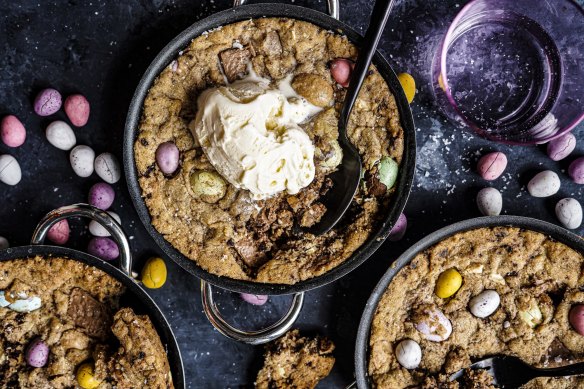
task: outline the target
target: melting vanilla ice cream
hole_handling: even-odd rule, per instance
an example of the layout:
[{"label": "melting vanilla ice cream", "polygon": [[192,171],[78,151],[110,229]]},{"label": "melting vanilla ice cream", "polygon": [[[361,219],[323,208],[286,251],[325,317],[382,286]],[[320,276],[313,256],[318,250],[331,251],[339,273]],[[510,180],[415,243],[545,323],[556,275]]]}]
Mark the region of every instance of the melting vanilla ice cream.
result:
[{"label": "melting vanilla ice cream", "polygon": [[294,194],[311,183],[315,175],[314,156],[314,146],[308,136],[299,125],[321,110],[296,94],[290,85],[291,77],[280,82],[276,88],[270,87],[269,80],[259,77],[250,70],[248,77],[228,85],[209,89],[202,92],[198,99],[198,111],[192,131],[211,163],[219,173],[233,185],[250,191],[254,199],[264,199],[283,191]]}]

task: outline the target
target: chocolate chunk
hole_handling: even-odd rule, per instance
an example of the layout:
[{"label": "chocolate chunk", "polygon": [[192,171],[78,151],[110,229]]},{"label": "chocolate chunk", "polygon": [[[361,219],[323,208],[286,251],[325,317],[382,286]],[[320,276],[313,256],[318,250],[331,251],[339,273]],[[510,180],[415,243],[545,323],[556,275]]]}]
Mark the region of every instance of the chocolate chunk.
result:
[{"label": "chocolate chunk", "polygon": [[384,196],[387,192],[387,187],[379,179],[377,175],[377,168],[375,168],[373,172],[367,171],[365,175],[366,186],[370,194],[374,196]]},{"label": "chocolate chunk", "polygon": [[247,69],[247,65],[251,58],[251,51],[247,48],[240,49],[236,48],[232,48],[223,51],[219,53],[219,56],[223,71],[229,82],[235,81],[240,75],[245,74]]},{"label": "chocolate chunk", "polygon": [[95,299],[88,293],[84,290],[79,288],[74,288],[69,298],[67,313],[77,326],[81,328],[86,335],[103,340],[107,338],[112,322],[112,317],[107,307],[103,304]]},{"label": "chocolate chunk", "polygon": [[282,53],[282,47],[279,35],[276,31],[271,31],[267,33],[262,45],[262,47],[266,54],[271,55],[278,55]]},{"label": "chocolate chunk", "polygon": [[247,265],[251,267],[255,267],[262,264],[265,260],[265,253],[259,248],[260,241],[254,240],[247,236],[240,239],[234,243],[234,247],[242,259]]}]

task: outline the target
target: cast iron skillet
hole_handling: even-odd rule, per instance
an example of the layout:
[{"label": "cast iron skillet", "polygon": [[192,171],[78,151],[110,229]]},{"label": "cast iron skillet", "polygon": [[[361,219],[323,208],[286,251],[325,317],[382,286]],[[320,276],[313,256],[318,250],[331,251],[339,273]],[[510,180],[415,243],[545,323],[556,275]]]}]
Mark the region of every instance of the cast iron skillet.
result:
[{"label": "cast iron skillet", "polygon": [[[0,251],[0,261],[15,260],[24,260],[39,255],[45,257],[62,257],[80,262],[99,269],[121,282],[126,287],[126,292],[121,296],[120,305],[130,307],[138,314],[144,314],[148,315],[156,329],[166,350],[175,389],[185,389],[184,371],[180,351],[174,335],[169,324],[154,301],[149,296],[131,277],[131,260],[129,243],[118,223],[105,212],[86,204],[77,204],[55,210],[46,215],[36,228],[31,241],[32,245],[10,248]],[[119,246],[121,254],[120,260],[123,271],[104,261],[86,253],[68,248],[42,244],[50,227],[60,220],[76,216],[88,217],[101,223],[111,234]]]},{"label": "cast iron skillet", "polygon": [[460,232],[486,227],[504,226],[517,227],[542,233],[584,254],[584,239],[577,235],[559,226],[536,219],[518,216],[495,216],[475,218],[459,222],[443,228],[427,236],[415,244],[401,255],[384,275],[376,286],[368,300],[362,315],[357,335],[355,355],[355,370],[357,387],[362,389],[371,387],[367,372],[368,356],[368,351],[371,324],[379,302],[387,288],[397,273],[405,266],[419,253],[431,247],[445,239]]},{"label": "cast iron skillet", "polygon": [[[124,136],[124,167],[130,195],[141,221],[152,237],[167,255],[188,272],[215,286],[233,291],[253,294],[272,295],[297,293],[294,303],[298,313],[302,303],[302,292],[325,285],[347,274],[366,260],[383,242],[398,218],[406,203],[414,177],[416,148],[415,139],[415,130],[411,110],[397,77],[385,59],[378,52],[374,57],[373,62],[387,83],[396,100],[404,133],[404,152],[397,184],[397,190],[386,216],[377,230],[364,245],[342,264],[322,275],[292,285],[259,283],[217,276],[204,270],[176,249],[152,226],[150,215],[142,196],[134,156],[134,144],[137,138],[143,103],[150,87],[161,72],[192,40],[204,32],[220,26],[243,20],[266,17],[286,17],[306,21],[329,30],[333,30],[345,35],[358,46],[362,38],[352,28],[332,17],[320,12],[306,8],[284,4],[256,4],[246,5],[220,12],[197,22],[185,30],[169,43],[158,55],[146,71],[135,92],[128,112]],[[205,312],[209,315],[214,306],[211,300],[211,287],[204,286],[203,293]],[[338,11],[338,0],[329,0],[329,9],[333,15]],[[214,320],[210,317],[212,323],[217,326]],[[236,5],[242,2],[236,0]]]}]

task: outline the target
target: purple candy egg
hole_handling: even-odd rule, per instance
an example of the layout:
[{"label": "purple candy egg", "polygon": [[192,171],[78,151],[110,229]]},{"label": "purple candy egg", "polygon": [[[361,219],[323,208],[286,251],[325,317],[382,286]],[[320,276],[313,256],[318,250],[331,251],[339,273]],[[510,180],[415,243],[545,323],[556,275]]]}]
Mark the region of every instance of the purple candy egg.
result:
[{"label": "purple candy egg", "polygon": [[406,232],[407,228],[407,219],[405,214],[401,213],[396,223],[390,232],[388,239],[390,241],[397,241],[402,239]]},{"label": "purple candy egg", "polygon": [[576,137],[572,133],[568,133],[564,135],[549,142],[547,148],[547,153],[550,159],[557,161],[561,160],[565,158],[575,149],[576,143]]},{"label": "purple candy egg", "polygon": [[26,361],[30,366],[38,368],[44,366],[47,362],[49,354],[49,348],[46,343],[39,338],[35,338],[28,346],[25,351],[25,357]]},{"label": "purple candy egg", "polygon": [[119,257],[119,249],[116,243],[112,239],[105,237],[94,237],[89,241],[87,250],[89,254],[90,254],[107,261],[113,260]]},{"label": "purple candy egg", "polygon": [[89,192],[88,200],[89,204],[101,209],[106,210],[110,208],[114,201],[115,197],[115,191],[109,184],[101,182],[103,183],[98,183],[92,186]]},{"label": "purple candy egg", "polygon": [[575,183],[580,184],[584,184],[584,157],[580,157],[575,160],[570,164],[568,169],[568,173]]},{"label": "purple candy egg", "polygon": [[245,301],[251,304],[256,305],[261,305],[265,304],[268,300],[268,296],[264,295],[260,295],[252,294],[241,293],[241,298]]},{"label": "purple candy egg", "polygon": [[156,161],[161,171],[165,174],[169,175],[174,173],[177,169],[179,165],[179,157],[180,153],[178,148],[174,143],[169,141],[159,145],[156,151]]},{"label": "purple candy egg", "polygon": [[34,104],[34,110],[38,115],[43,116],[47,116],[51,115],[55,113],[61,108],[62,102],[62,97],[60,93],[56,90],[51,88],[47,88],[39,92],[35,99]]}]

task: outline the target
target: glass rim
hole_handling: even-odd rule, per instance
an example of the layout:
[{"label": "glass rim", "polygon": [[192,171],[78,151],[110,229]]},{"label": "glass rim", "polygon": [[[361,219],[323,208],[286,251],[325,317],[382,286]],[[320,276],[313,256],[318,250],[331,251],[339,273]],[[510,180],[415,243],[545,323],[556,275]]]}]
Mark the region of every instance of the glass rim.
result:
[{"label": "glass rim", "polygon": [[[470,120],[462,113],[452,94],[448,81],[446,69],[446,61],[448,50],[446,43],[450,41],[454,35],[454,31],[461,20],[474,5],[479,2],[484,0],[471,0],[462,7],[450,24],[448,29],[441,44],[440,51],[440,68],[439,79],[442,83],[444,93],[448,101],[456,112],[468,126],[482,137],[487,139],[512,145],[528,145],[545,143],[562,136],[573,129],[584,120],[584,107],[581,113],[577,116],[567,125],[562,127],[554,134],[538,140],[515,141],[493,136]],[[559,1],[570,3],[576,7],[580,12],[581,15],[584,19],[584,6],[580,5],[576,0],[561,0]]]}]

